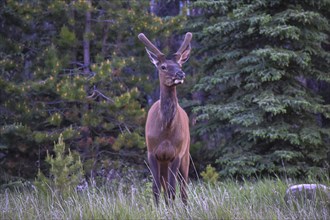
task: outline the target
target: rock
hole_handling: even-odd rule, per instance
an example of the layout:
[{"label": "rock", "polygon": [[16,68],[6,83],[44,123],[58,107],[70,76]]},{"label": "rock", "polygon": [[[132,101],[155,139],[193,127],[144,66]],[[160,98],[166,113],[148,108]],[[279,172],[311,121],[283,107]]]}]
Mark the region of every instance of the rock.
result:
[{"label": "rock", "polygon": [[301,184],[297,185],[294,185],[289,187],[286,191],[285,197],[284,198],[286,202],[288,205],[297,204],[301,205],[308,204],[312,204],[324,206],[328,206],[329,209],[330,207],[330,187],[320,184]]}]

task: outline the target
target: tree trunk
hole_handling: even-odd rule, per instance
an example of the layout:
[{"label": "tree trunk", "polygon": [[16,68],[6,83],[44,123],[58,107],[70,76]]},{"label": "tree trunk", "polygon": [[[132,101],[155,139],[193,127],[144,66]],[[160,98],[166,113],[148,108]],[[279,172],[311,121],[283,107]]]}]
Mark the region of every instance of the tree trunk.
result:
[{"label": "tree trunk", "polygon": [[83,42],[84,58],[84,74],[89,74],[90,72],[89,65],[90,67],[90,42],[89,38],[91,33],[91,2],[90,0],[86,0],[87,6],[88,4],[88,9],[86,10],[85,19],[85,30],[83,38]]},{"label": "tree trunk", "polygon": [[101,53],[104,59],[106,57],[107,53],[107,45],[108,33],[110,28],[110,24],[109,22],[105,22],[104,25],[104,30],[102,40],[102,46]]},{"label": "tree trunk", "polygon": [[171,16],[175,16],[179,15],[180,11],[180,1],[178,0],[171,0],[169,1],[151,1],[151,9],[153,14],[154,12],[157,16],[162,17]]}]

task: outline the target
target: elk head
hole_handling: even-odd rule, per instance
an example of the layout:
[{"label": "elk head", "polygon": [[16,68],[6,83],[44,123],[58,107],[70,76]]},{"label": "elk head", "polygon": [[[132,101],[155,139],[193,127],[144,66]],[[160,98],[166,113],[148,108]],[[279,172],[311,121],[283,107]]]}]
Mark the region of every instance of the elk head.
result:
[{"label": "elk head", "polygon": [[166,59],[164,54],[157,49],[146,37],[143,33],[139,33],[138,37],[145,45],[150,61],[155,65],[158,70],[159,74],[160,84],[169,87],[184,83],[185,74],[182,70],[182,64],[186,62],[189,58],[190,53],[191,49],[190,43],[192,36],[191,32],[186,33],[184,41],[178,51],[174,55],[172,59]]}]

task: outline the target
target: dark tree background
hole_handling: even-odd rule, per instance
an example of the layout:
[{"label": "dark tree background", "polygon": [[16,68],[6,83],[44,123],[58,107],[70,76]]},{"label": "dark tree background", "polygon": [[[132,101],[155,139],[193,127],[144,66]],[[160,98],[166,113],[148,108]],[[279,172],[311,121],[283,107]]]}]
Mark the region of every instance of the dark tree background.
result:
[{"label": "dark tree background", "polygon": [[148,109],[159,97],[157,75],[137,37],[138,33],[143,32],[165,53],[170,54],[178,47],[186,30],[193,32],[193,54],[184,68],[188,74],[186,83],[179,87],[179,101],[190,115],[192,136],[191,154],[198,173],[205,169],[206,165],[212,164],[223,177],[235,176],[286,175],[294,177],[303,177],[320,174],[329,168],[329,121],[330,113],[329,84],[330,78],[329,1],[230,1],[184,1],[172,0],[78,1],[2,0],[0,10],[0,162],[1,184],[9,177],[34,178],[39,168],[46,173],[48,168],[44,162],[47,151],[51,152],[61,133],[67,147],[80,154],[87,176],[96,176],[100,170],[119,176],[128,172],[143,176],[149,175],[145,164],[146,150],[144,139],[144,124]]},{"label": "dark tree background", "polygon": [[197,1],[193,6],[203,9],[201,15],[193,19],[191,26],[197,33],[197,38],[201,45],[199,53],[203,61],[203,75],[193,89],[204,93],[204,98],[199,106],[194,108],[197,120],[201,122],[197,129],[200,135],[207,134],[208,139],[213,140],[208,144],[215,149],[216,159],[215,163],[223,176],[278,174],[284,174],[290,176],[313,176],[322,175],[329,167],[329,128],[330,106],[328,100],[330,76],[329,71],[330,64],[329,41],[329,1],[244,1]]}]

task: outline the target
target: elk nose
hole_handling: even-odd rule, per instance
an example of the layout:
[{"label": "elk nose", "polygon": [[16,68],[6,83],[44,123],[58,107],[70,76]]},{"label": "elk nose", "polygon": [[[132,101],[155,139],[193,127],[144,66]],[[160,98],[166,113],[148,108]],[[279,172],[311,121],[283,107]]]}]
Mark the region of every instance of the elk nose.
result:
[{"label": "elk nose", "polygon": [[180,79],[184,79],[185,77],[185,73],[182,71],[178,71],[176,74],[176,76]]}]

